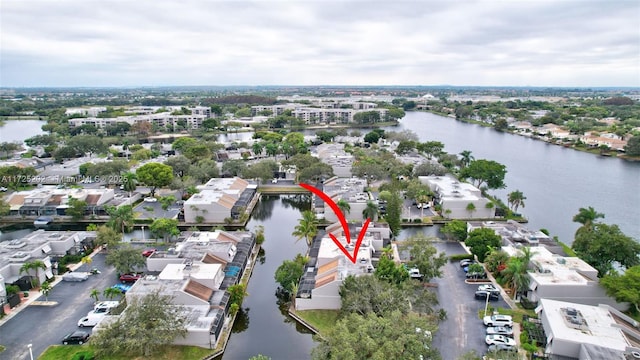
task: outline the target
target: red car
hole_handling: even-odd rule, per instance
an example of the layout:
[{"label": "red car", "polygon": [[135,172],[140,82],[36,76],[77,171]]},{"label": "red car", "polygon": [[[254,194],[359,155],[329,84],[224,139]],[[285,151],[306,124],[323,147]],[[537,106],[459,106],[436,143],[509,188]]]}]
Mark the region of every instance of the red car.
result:
[{"label": "red car", "polygon": [[119,279],[120,279],[120,281],[124,283],[129,282],[134,282],[141,278],[143,275],[141,274],[133,273],[131,274],[122,274]]},{"label": "red car", "polygon": [[142,252],[142,256],[147,257],[151,256],[156,250],[157,249],[147,249]]}]

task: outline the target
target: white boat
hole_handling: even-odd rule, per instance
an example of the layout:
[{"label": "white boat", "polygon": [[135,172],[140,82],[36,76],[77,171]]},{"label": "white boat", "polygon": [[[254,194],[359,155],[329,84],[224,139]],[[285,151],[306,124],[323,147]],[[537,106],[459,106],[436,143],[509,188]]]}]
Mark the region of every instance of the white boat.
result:
[{"label": "white boat", "polygon": [[53,217],[47,216],[40,216],[33,223],[36,228],[44,228],[51,224],[54,220]]}]

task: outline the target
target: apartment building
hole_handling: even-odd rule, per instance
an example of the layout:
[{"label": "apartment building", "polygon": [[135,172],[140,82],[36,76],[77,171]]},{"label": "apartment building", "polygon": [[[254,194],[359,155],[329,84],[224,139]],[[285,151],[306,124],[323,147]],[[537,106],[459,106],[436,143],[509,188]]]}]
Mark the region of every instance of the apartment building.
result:
[{"label": "apartment building", "polygon": [[441,212],[444,217],[451,219],[490,218],[495,218],[495,207],[487,205],[491,202],[484,197],[479,189],[468,183],[460,182],[454,177],[450,175],[444,176],[420,176],[419,179],[422,183],[428,185],[435,195],[434,202],[441,205]]},{"label": "apartment building", "polygon": [[[147,260],[147,268],[158,275],[148,275],[136,282],[126,294],[127,302],[131,303],[134,298],[157,292],[163,295],[171,296],[173,305],[181,307],[188,320],[186,337],[177,337],[173,344],[197,346],[212,349],[216,347],[224,329],[229,326],[230,294],[226,291],[229,286],[238,284],[245,272],[255,249],[255,235],[246,231],[227,232],[218,230],[213,232],[199,232],[183,233],[176,246],[164,251],[155,251]],[[108,319],[99,324],[93,331],[100,331],[101,327],[111,323]],[[121,316],[127,316],[127,308],[125,310]]]}]

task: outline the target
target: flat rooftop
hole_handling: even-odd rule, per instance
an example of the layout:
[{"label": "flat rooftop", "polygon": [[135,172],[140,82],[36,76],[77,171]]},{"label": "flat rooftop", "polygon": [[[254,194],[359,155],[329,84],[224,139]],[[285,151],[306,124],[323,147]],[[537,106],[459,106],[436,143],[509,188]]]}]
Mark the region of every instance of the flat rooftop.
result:
[{"label": "flat rooftop", "polygon": [[[530,271],[529,274],[536,283],[548,285],[584,285],[597,280],[597,270],[579,258],[575,257],[565,257],[551,253],[545,246],[538,246],[530,248],[533,255],[530,262],[536,267],[536,271]],[[517,248],[510,246],[501,248],[511,256],[516,256],[522,253]]]},{"label": "flat rooftop", "polygon": [[540,299],[540,305],[543,310],[543,315],[547,318],[555,339],[561,339],[577,343],[590,344],[622,351],[625,351],[626,347],[630,345],[620,328],[614,327],[617,323],[609,311],[605,308],[595,306],[571,303],[547,299]]}]

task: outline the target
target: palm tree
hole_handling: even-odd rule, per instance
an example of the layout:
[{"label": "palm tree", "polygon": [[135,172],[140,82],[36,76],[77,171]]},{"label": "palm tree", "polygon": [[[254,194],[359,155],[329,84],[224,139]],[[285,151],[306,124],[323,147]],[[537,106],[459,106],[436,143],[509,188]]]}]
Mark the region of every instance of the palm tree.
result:
[{"label": "palm tree", "polygon": [[39,284],[39,269],[46,270],[46,266],[43,261],[39,260],[35,260],[33,261],[24,263],[20,268],[19,273],[25,273],[30,276],[30,271],[33,270],[35,271],[35,278],[31,280],[31,284],[35,289]]},{"label": "palm tree", "polygon": [[523,201],[527,199],[521,191],[517,190],[508,194],[508,202],[515,213],[518,209],[521,205],[524,209],[525,205]]},{"label": "palm tree", "polygon": [[96,304],[98,301],[99,303],[99,296],[100,292],[96,289],[95,288],[91,290],[90,295],[91,298],[95,299]]},{"label": "palm tree", "polygon": [[312,211],[307,210],[302,213],[302,217],[299,221],[299,224],[295,226],[294,231],[292,234],[294,236],[299,240],[305,238],[308,246],[310,247],[312,243],[313,238],[317,233],[317,227],[318,221],[315,215]]},{"label": "palm tree", "polygon": [[460,153],[461,158],[460,159],[460,164],[462,168],[463,168],[469,165],[470,162],[474,160],[474,158],[471,154],[473,153],[469,150],[465,150]]},{"label": "palm tree", "polygon": [[262,154],[263,150],[263,144],[259,142],[255,142],[252,146],[252,149],[255,155],[258,157]]},{"label": "palm tree", "polygon": [[528,264],[525,264],[522,258],[518,257],[514,257],[509,260],[505,269],[501,272],[507,284],[510,284],[512,291],[514,300],[517,294],[517,293],[525,291],[529,285],[530,279],[527,273]]},{"label": "palm tree", "polygon": [[111,300],[114,298],[122,295],[121,291],[115,288],[110,287],[103,290],[103,294],[107,299]]},{"label": "palm tree", "polygon": [[108,224],[110,226],[115,230],[124,233],[132,226],[134,219],[133,209],[131,205],[126,205],[118,207],[110,207],[106,209],[110,217]]},{"label": "palm tree", "polygon": [[49,282],[44,282],[41,286],[41,291],[44,296],[45,296],[45,301],[48,301],[48,295],[50,292],[52,288]]},{"label": "palm tree", "polygon": [[89,256],[85,256],[81,259],[81,263],[84,265],[90,265],[92,262],[92,258]]},{"label": "palm tree", "polygon": [[347,214],[350,213],[350,205],[346,200],[342,199],[341,199],[335,204],[339,207],[343,214]]},{"label": "palm tree", "polygon": [[123,183],[123,190],[127,191],[129,193],[129,197],[130,199],[132,195],[131,193],[136,190],[137,186],[137,178],[135,173],[131,172],[128,172],[123,175],[122,179]]},{"label": "palm tree", "polygon": [[605,215],[596,211],[592,206],[587,208],[580,208],[578,213],[573,217],[573,221],[582,224],[585,229],[591,229],[592,225],[596,219],[605,217]]},{"label": "palm tree", "polygon": [[362,213],[364,219],[370,219],[375,220],[377,216],[379,211],[378,207],[374,201],[368,200],[365,208]]}]

